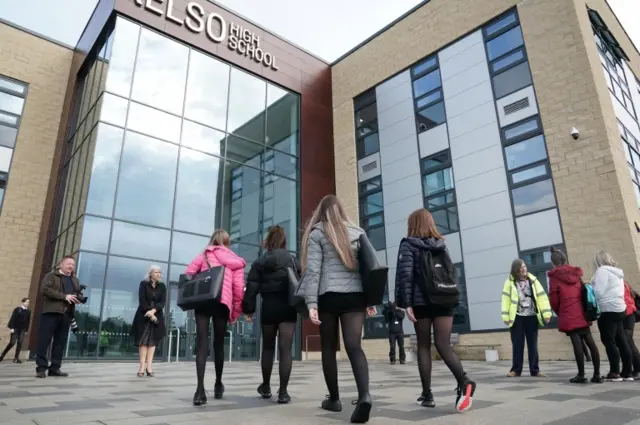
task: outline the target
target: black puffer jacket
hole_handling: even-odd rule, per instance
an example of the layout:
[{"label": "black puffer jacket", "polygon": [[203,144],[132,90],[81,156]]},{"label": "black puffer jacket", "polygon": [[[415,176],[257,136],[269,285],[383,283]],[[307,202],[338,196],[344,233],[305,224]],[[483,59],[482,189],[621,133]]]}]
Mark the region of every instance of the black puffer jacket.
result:
[{"label": "black puffer jacket", "polygon": [[418,279],[423,279],[422,265],[423,251],[429,250],[433,252],[438,252],[446,249],[445,241],[441,239],[408,237],[403,239],[400,244],[399,248],[396,273],[395,299],[398,306],[402,308],[429,305],[429,300],[424,297]]},{"label": "black puffer jacket", "polygon": [[247,280],[246,289],[242,304],[244,314],[251,314],[255,313],[258,293],[262,293],[263,297],[280,295],[288,298],[289,294],[289,285],[287,267],[294,268],[300,274],[300,265],[298,261],[291,253],[284,249],[276,249],[266,253],[254,262],[251,267]]}]

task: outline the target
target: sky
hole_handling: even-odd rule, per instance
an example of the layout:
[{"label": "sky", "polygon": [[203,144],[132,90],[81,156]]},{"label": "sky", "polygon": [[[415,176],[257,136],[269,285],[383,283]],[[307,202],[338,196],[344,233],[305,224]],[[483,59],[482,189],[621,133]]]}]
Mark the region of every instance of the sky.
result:
[{"label": "sky", "polygon": [[[421,1],[419,0],[325,0],[321,1],[307,0],[218,0],[218,2],[329,62],[333,61]],[[16,24],[68,45],[74,47],[98,0],[0,0],[0,18]],[[608,0],[620,20],[637,47],[640,49],[640,0]]]}]

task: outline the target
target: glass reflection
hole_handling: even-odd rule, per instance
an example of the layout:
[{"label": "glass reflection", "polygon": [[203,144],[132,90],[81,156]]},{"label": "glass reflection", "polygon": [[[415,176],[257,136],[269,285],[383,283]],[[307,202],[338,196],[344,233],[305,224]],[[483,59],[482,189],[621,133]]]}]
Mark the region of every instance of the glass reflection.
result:
[{"label": "glass reflection", "polygon": [[136,100],[175,114],[182,114],[189,51],[187,47],[149,30],[141,29],[140,40],[135,69],[131,99]]},{"label": "glass reflection", "polygon": [[[179,232],[173,232],[171,251],[171,261],[179,263],[188,264],[200,253],[206,248],[210,237],[193,235]],[[183,267],[178,275],[184,272],[186,267]]]},{"label": "glass reflection", "polygon": [[225,162],[224,198],[223,215],[224,220],[223,227],[228,230],[232,240],[240,240],[246,243],[259,244],[261,239],[259,222],[261,214],[261,194],[260,190],[262,171],[230,162]]},{"label": "glass reflection", "polygon": [[226,143],[226,158],[250,166],[257,168],[261,168],[261,158],[264,151],[264,145],[255,143],[233,135],[228,135]]},{"label": "glass reflection", "polygon": [[85,216],[83,219],[84,223],[82,232],[82,236],[80,244],[81,249],[91,251],[103,252],[106,253],[108,249],[108,245],[111,229],[111,220],[109,220],[92,216]]},{"label": "glass reflection", "polygon": [[266,122],[267,131],[266,138],[266,143],[272,145],[280,150],[276,145],[282,145],[282,150],[296,156],[295,141],[298,131],[299,98],[296,94],[290,93],[274,85],[267,84],[267,99]]},{"label": "glass reflection", "polygon": [[127,129],[133,130],[157,138],[178,143],[180,139],[180,129],[181,121],[179,117],[166,113],[156,109],[147,107],[131,101],[129,108],[129,114],[127,122]]},{"label": "glass reflection", "polygon": [[110,251],[110,253],[135,257],[146,258],[153,260],[167,261],[169,256],[169,251],[170,231],[151,227],[116,221],[113,223],[113,230]]},{"label": "glass reflection", "polygon": [[191,49],[189,61],[189,68],[186,92],[186,99],[184,115],[185,117],[225,131],[227,115],[227,104],[230,67],[219,61]]},{"label": "glass reflection", "polygon": [[174,222],[174,228],[190,232],[207,235],[212,233],[216,224],[216,218],[219,214],[217,207],[221,193],[221,176],[222,170],[219,158],[208,155],[188,149],[182,147],[180,155]]},{"label": "glass reflection", "polygon": [[178,147],[162,141],[131,132],[126,132],[116,204],[115,217],[157,226],[170,227],[174,195]]},{"label": "glass reflection", "polygon": [[512,196],[515,215],[518,216],[549,208],[555,206],[555,199],[551,180],[545,180],[533,184],[517,188],[512,190]]},{"label": "glass reflection", "polygon": [[129,97],[133,74],[133,70],[140,27],[118,16],[110,47],[110,57],[108,57],[108,71],[106,81],[106,90],[119,95]]},{"label": "glass reflection", "polygon": [[231,73],[227,132],[239,135],[243,137],[257,142],[264,143],[265,136],[264,131],[264,116],[266,97],[266,84],[265,82],[242,71],[232,68]]},{"label": "glass reflection", "polygon": [[99,124],[97,128],[97,138],[92,152],[88,153],[93,156],[93,161],[91,169],[86,171],[91,171],[91,178],[87,198],[86,211],[89,213],[106,216],[111,216],[113,212],[113,205],[123,137],[124,130],[105,124]]},{"label": "glass reflection", "polygon": [[182,134],[181,141],[182,145],[188,147],[214,155],[221,156],[223,152],[223,145],[225,138],[225,133],[195,123],[184,119],[182,126]]},{"label": "glass reflection", "polygon": [[270,175],[265,176],[263,195],[263,213],[262,224],[263,239],[266,235],[269,227],[277,224],[283,227],[287,235],[287,249],[294,251],[297,250],[297,238],[298,234],[297,223],[298,212],[297,211],[298,204],[297,200],[298,188],[298,182]]},{"label": "glass reflection", "polygon": [[101,108],[99,114],[99,119],[102,121],[119,126],[124,127],[126,119],[128,103],[127,99],[112,95],[108,93],[104,93],[101,100]]},{"label": "glass reflection", "polygon": [[0,91],[0,109],[5,111],[16,115],[20,115],[24,104],[24,98],[20,98]]}]

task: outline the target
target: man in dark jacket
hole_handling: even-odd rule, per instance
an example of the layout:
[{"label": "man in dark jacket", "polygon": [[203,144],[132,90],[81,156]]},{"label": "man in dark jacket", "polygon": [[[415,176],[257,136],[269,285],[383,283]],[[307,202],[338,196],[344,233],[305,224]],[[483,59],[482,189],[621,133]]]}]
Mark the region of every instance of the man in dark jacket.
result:
[{"label": "man in dark jacket", "polygon": [[[79,280],[74,276],[75,260],[70,256],[65,256],[59,264],[57,269],[46,274],[41,285],[42,307],[39,322],[38,336],[36,354],[36,377],[45,379],[47,369],[49,376],[64,377],[69,375],[60,370],[62,358],[68,337],[69,330],[73,315],[74,305],[79,303],[77,295],[80,291]],[[49,364],[47,354],[52,338],[51,357],[51,363]]]},{"label": "man in dark jacket", "polygon": [[16,363],[23,363],[19,358],[25,335],[29,328],[31,311],[29,309],[29,298],[22,298],[21,305],[14,309],[8,323],[8,328],[10,329],[11,335],[10,341],[0,356],[0,362],[2,361],[8,352],[12,349],[14,345],[16,346],[15,355],[13,362]]},{"label": "man in dark jacket", "polygon": [[383,313],[385,320],[388,324],[389,328],[389,338],[390,350],[389,355],[391,364],[396,364],[396,341],[398,346],[400,364],[405,364],[406,356],[404,348],[404,343],[403,320],[406,314],[402,310],[398,308],[395,302],[391,302],[385,306]]}]

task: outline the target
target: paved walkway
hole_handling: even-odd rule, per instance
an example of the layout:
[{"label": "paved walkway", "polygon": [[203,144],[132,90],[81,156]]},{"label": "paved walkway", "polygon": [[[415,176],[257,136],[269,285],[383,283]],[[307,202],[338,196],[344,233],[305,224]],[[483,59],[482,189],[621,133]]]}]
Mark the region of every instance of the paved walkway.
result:
[{"label": "paved walkway", "polygon": [[[223,400],[211,400],[207,406],[196,408],[190,405],[195,385],[195,365],[188,363],[156,365],[156,378],[136,378],[136,364],[77,363],[64,365],[72,377],[37,380],[33,377],[33,363],[17,365],[3,362],[0,366],[0,424],[27,425],[207,425],[215,424],[260,425],[278,424],[311,425],[348,423],[356,390],[348,363],[340,363],[342,401],[345,408],[341,414],[327,413],[318,407],[326,392],[319,362],[295,362],[290,387],[293,402],[289,405],[277,405],[274,400],[261,400],[255,391],[260,378],[259,364],[253,363],[232,363],[225,366],[225,382],[227,391]],[[374,403],[370,424],[466,424],[470,425],[508,423],[523,425],[640,425],[640,382],[576,386],[567,381],[575,372],[573,363],[543,363],[547,378],[506,378],[507,364],[465,363],[468,373],[478,381],[478,388],[472,410],[463,414],[454,413],[454,381],[442,363],[435,363],[433,389],[438,406],[434,409],[423,408],[414,403],[421,389],[415,363],[394,366],[372,361],[371,366],[371,387]],[[210,363],[207,375],[213,388],[213,367]]]}]

